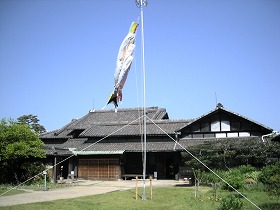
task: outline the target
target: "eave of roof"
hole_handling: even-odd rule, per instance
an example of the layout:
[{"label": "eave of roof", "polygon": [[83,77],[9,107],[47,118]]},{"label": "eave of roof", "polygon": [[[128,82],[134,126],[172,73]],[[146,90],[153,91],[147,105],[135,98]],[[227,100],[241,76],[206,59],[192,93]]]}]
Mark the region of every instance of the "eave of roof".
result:
[{"label": "eave of roof", "polygon": [[[102,142],[102,141],[97,144],[84,141],[79,142],[78,139],[74,141],[78,144],[69,143],[69,142],[62,145],[52,145],[50,144],[46,145],[47,155],[82,155],[89,155],[121,154],[125,152],[141,152],[143,145],[141,141],[135,142],[129,142],[121,140],[117,142]],[[147,140],[147,152],[168,152],[183,151],[189,147],[201,144],[208,142],[215,142],[220,143],[229,141],[237,144],[243,141],[247,141],[249,140],[257,142],[262,142],[261,137],[241,137],[237,138],[209,138],[199,139],[183,138],[178,141],[178,144],[170,139],[163,140],[159,141]]]},{"label": "eave of roof", "polygon": [[116,150],[112,151],[72,151],[74,155],[111,155],[118,154],[122,154],[126,151],[124,150]]},{"label": "eave of roof", "polygon": [[252,136],[248,137],[236,137],[218,138],[183,138],[179,140],[179,144],[181,145],[176,144],[176,150],[181,150],[179,149],[185,150],[181,147],[187,148],[186,149],[190,147],[208,142],[220,142],[218,143],[227,142],[232,142],[237,144],[241,142],[250,140],[253,141],[262,143],[262,141],[261,137],[257,137]]}]

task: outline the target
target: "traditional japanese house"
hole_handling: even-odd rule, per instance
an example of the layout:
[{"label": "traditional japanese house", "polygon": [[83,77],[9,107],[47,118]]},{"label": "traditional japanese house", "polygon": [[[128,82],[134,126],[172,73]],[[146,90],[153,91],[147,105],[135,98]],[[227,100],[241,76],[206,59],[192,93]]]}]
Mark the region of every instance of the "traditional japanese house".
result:
[{"label": "traditional japanese house", "polygon": [[[80,119],[75,119],[60,129],[42,134],[40,138],[45,143],[47,155],[47,161],[49,166],[57,165],[53,169],[53,178],[56,179],[61,176],[66,178],[70,175],[80,178],[98,180],[113,180],[131,178],[137,175],[142,175],[143,167],[142,159],[143,147],[143,109],[119,109],[117,113],[113,110],[92,110]],[[219,103],[216,108],[208,113],[195,119],[170,120],[167,112],[164,108],[152,107],[146,108],[147,124],[146,128],[147,144],[147,157],[146,174],[154,176],[159,179],[174,179],[179,170],[179,166],[181,161],[181,151],[189,146],[202,143],[205,141],[214,141],[218,139],[245,140],[249,137],[261,142],[261,136],[272,132],[272,129],[234,112],[227,110]],[[176,144],[176,141],[180,143],[180,145]]]}]

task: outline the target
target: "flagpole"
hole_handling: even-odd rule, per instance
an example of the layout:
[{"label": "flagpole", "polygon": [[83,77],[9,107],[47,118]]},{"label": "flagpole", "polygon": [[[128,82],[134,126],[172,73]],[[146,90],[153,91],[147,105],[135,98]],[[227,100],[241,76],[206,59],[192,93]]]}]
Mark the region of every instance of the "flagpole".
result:
[{"label": "flagpole", "polygon": [[143,187],[142,200],[146,200],[146,148],[147,150],[146,141],[147,141],[146,136],[146,130],[147,132],[146,126],[147,122],[145,121],[147,120],[146,115],[146,79],[145,64],[145,60],[144,41],[144,25],[143,10],[143,6],[147,6],[147,0],[136,0],[136,5],[140,8],[141,18],[141,33],[142,53],[142,60],[143,80],[143,123],[144,125],[143,130],[144,134],[143,147]]}]

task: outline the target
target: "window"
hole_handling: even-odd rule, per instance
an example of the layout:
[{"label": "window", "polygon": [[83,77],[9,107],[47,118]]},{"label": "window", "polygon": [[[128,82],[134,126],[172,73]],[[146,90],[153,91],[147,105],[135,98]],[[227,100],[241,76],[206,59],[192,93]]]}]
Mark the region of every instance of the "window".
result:
[{"label": "window", "polygon": [[236,132],[234,133],[228,133],[227,136],[230,137],[238,137],[238,133]]},{"label": "window", "polygon": [[215,136],[215,134],[213,133],[207,133],[209,134],[204,134],[204,138],[214,138]]},{"label": "window", "polygon": [[221,131],[220,126],[220,119],[218,115],[215,115],[211,117],[211,131]]},{"label": "window", "polygon": [[240,132],[239,135],[241,137],[246,137],[250,136],[250,133],[248,132]]},{"label": "window", "polygon": [[230,122],[228,121],[222,121],[221,124],[221,131],[230,131]]},{"label": "window", "polygon": [[226,133],[216,133],[216,138],[225,138],[226,137]]},{"label": "window", "polygon": [[214,121],[216,122],[212,122],[211,125],[211,131],[220,131],[220,122],[218,121]]}]

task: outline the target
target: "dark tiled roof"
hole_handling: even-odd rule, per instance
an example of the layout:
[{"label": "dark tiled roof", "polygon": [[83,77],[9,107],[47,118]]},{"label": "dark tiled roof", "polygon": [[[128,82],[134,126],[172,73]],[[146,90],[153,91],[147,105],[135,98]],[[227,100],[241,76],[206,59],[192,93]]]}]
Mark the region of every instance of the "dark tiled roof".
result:
[{"label": "dark tiled roof", "polygon": [[[55,152],[60,155],[70,155],[74,154],[69,150],[78,151],[86,151],[84,152],[93,151],[103,152],[114,151],[137,152],[141,152],[143,146],[140,137],[138,141],[130,142],[119,138],[117,142],[103,142],[101,141],[97,143],[93,143],[85,142],[86,139],[69,139],[64,143],[60,145],[54,144],[46,144],[47,155],[55,155]],[[174,151],[175,142],[171,139],[167,139],[159,141],[151,140],[148,137],[147,142],[147,152],[153,152]]]},{"label": "dark tiled roof", "polygon": [[[107,135],[114,136],[139,136],[143,134],[143,126],[140,121],[140,123],[136,121],[135,123],[124,122],[120,123],[100,124],[96,124],[91,126],[91,127],[80,134],[81,137],[90,137],[94,136],[96,137],[109,136]],[[157,120],[152,122],[148,120],[146,126],[147,129],[146,132],[147,135],[158,135],[175,134],[173,133],[189,123],[189,121],[181,121],[161,120]]]},{"label": "dark tiled roof", "polygon": [[70,131],[66,129],[59,129],[61,130],[57,130],[48,132],[41,134],[40,134],[39,138],[44,139],[52,138],[55,139],[59,139],[63,138],[63,139],[67,138],[65,139],[69,138],[68,133],[69,135]]},{"label": "dark tiled roof", "polygon": [[73,154],[68,148],[66,149],[61,148],[60,145],[58,148],[57,145],[46,144],[44,150],[45,148],[46,154],[47,155],[54,156],[56,155],[69,156]]},{"label": "dark tiled roof", "polygon": [[[54,138],[71,138],[71,132],[75,130],[79,130],[83,131],[84,130],[91,129],[92,127],[96,127],[96,125],[120,124],[129,123],[135,121],[143,115],[143,109],[139,109],[135,108],[136,109],[119,109],[116,114],[114,109],[108,110],[92,110],[86,115],[79,119],[74,119],[69,123],[61,129],[41,134],[40,137],[41,139]],[[148,119],[155,120],[159,120],[168,119],[168,115],[165,109],[156,107],[146,108],[146,115]],[[99,136],[101,135],[99,132]]]},{"label": "dark tiled roof", "polygon": [[[138,108],[140,109],[120,109],[116,112],[113,110],[92,110],[86,115],[80,119],[75,120],[75,121],[68,126],[67,129],[86,129],[97,123],[97,124],[116,123],[129,122],[133,121],[137,119],[141,116],[143,115],[143,109]],[[152,108],[147,108],[146,112],[148,117],[153,120],[157,120],[161,119],[167,115],[167,114],[166,110],[161,108],[155,107],[150,107]]]},{"label": "dark tiled roof", "polygon": [[[122,150],[126,152],[141,152],[142,150],[142,144],[139,140],[139,142],[129,142],[109,143],[102,143],[95,144],[85,143],[82,148],[77,149],[77,151],[120,151]],[[174,146],[174,142],[171,140],[172,141],[153,142],[149,142],[147,139],[147,152],[151,152],[156,151],[158,152],[163,151],[173,151]]]},{"label": "dark tiled roof", "polygon": [[85,138],[79,138],[77,139],[69,139],[65,142],[61,144],[49,143],[45,143],[45,149],[47,153],[47,155],[55,155],[55,152],[60,155],[71,155],[72,153],[73,152],[69,151],[69,148],[83,148],[83,145],[87,139]]},{"label": "dark tiled roof", "polygon": [[[116,114],[114,110],[101,110],[91,111],[86,115],[79,119],[75,119],[71,122],[62,128],[54,131],[41,134],[40,137],[41,139],[62,138],[66,139],[72,137],[73,131],[78,130],[82,132],[79,136],[82,137],[94,137],[105,136],[119,130],[115,135],[138,135],[140,131],[138,119],[140,119],[143,114],[143,109],[120,109]],[[170,132],[174,132],[173,129],[180,128],[177,126],[184,126],[188,124],[188,121],[175,122],[168,120],[168,115],[165,109],[156,107],[146,108],[146,114],[147,118],[156,121],[162,121],[164,127],[168,129]],[[148,131],[151,134],[157,134],[160,132],[153,126],[151,122]],[[121,128],[123,127],[132,122],[129,128]]]},{"label": "dark tiled roof", "polygon": [[87,138],[76,138],[72,139],[69,139],[64,143],[60,146],[65,149],[68,148],[78,148],[83,146],[83,145],[87,140]]}]

